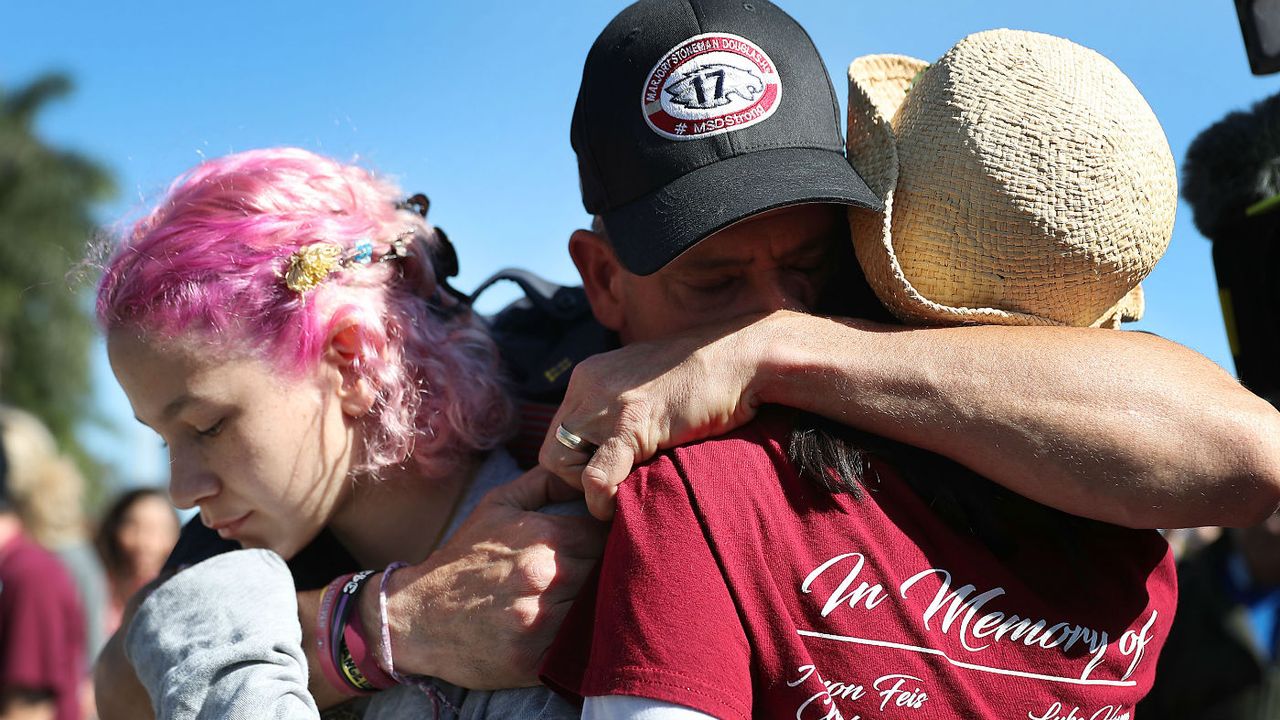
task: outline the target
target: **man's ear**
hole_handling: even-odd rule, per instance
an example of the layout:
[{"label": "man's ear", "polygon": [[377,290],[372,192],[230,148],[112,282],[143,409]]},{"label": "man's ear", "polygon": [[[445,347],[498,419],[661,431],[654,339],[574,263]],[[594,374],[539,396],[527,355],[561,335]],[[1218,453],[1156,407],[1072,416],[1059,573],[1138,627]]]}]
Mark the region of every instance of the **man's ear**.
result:
[{"label": "man's ear", "polygon": [[324,358],[337,372],[341,378],[337,392],[344,414],[353,418],[362,417],[372,409],[376,394],[372,384],[360,371],[368,353],[378,350],[369,333],[359,322],[352,320],[340,324],[330,333]]},{"label": "man's ear", "polygon": [[579,229],[573,233],[569,242],[569,252],[580,274],[586,294],[596,318],[602,325],[616,332],[621,332],[624,320],[621,286],[623,269],[612,248],[604,237],[592,231]]}]

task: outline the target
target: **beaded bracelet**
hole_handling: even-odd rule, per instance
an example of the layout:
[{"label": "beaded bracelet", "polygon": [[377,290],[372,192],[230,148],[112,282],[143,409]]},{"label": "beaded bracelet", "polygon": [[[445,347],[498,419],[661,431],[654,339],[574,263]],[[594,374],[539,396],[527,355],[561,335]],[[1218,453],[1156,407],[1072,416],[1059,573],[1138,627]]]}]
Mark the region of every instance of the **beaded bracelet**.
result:
[{"label": "beaded bracelet", "polygon": [[379,587],[379,607],[381,631],[381,653],[378,659],[383,668],[396,682],[416,687],[423,691],[432,700],[434,715],[438,717],[442,706],[456,714],[460,713],[460,709],[450,702],[436,685],[426,677],[415,675],[402,675],[395,670],[389,626],[387,606],[387,589],[390,577],[397,570],[407,566],[407,563],[397,561],[392,563],[384,570]]}]

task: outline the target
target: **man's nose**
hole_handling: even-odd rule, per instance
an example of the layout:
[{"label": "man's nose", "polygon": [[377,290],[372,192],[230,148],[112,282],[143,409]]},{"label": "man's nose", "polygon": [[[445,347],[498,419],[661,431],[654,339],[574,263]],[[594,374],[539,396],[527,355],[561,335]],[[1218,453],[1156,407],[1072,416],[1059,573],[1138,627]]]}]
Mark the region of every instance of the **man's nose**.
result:
[{"label": "man's nose", "polygon": [[220,486],[215,475],[189,451],[181,451],[171,448],[170,453],[170,473],[169,490],[172,502],[177,508],[186,509],[195,507],[202,501],[217,494]]}]

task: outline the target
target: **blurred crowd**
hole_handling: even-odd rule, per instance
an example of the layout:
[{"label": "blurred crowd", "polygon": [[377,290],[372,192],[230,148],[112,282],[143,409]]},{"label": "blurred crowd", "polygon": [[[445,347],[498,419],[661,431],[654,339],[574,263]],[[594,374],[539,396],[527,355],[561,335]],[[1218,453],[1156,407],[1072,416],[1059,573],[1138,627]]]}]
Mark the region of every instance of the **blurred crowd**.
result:
[{"label": "blurred crowd", "polygon": [[0,406],[0,717],[41,717],[40,708],[56,709],[57,717],[95,717],[89,664],[120,621],[124,604],[136,591],[156,577],[178,538],[179,519],[163,491],[152,488],[131,489],[109,501],[99,518],[88,517],[84,509],[85,480],[74,462],[61,451],[40,419],[20,409]]}]

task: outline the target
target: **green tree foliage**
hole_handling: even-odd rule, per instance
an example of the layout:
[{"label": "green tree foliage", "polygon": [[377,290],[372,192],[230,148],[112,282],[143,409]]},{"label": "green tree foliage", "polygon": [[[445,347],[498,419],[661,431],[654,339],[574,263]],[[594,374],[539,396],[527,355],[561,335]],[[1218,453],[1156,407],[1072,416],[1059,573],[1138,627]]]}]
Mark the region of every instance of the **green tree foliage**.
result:
[{"label": "green tree foliage", "polygon": [[82,261],[95,229],[91,214],[91,204],[110,195],[114,188],[107,172],[88,158],[50,146],[37,137],[33,125],[38,113],[52,100],[71,92],[71,82],[61,75],[46,75],[12,92],[0,87],[0,401],[26,409],[45,421],[64,448],[85,460],[73,430],[90,412],[89,352],[94,333],[92,314],[84,298],[68,279],[69,271]]}]

